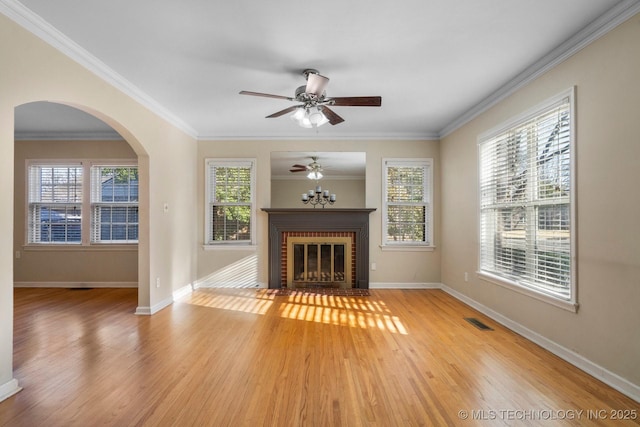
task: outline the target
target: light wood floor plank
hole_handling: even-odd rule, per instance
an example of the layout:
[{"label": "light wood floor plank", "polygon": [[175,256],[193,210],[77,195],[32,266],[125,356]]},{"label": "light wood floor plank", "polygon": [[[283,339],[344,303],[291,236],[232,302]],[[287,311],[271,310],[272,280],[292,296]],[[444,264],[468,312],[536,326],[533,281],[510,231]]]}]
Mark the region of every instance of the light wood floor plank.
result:
[{"label": "light wood floor plank", "polygon": [[[24,390],[0,404],[0,425],[5,426],[349,426],[598,425],[640,425],[640,405],[529,341],[438,290],[372,290],[369,297],[275,296],[264,290],[234,289],[202,289],[152,316],[135,316],[136,289],[15,289],[14,354],[15,376]],[[617,423],[609,418],[612,410],[635,412],[635,419]],[[483,332],[463,320],[474,316],[495,330]],[[534,419],[568,411],[572,412],[574,419]],[[470,419],[462,419],[460,411],[466,411]],[[609,417],[596,419],[594,413]]]}]

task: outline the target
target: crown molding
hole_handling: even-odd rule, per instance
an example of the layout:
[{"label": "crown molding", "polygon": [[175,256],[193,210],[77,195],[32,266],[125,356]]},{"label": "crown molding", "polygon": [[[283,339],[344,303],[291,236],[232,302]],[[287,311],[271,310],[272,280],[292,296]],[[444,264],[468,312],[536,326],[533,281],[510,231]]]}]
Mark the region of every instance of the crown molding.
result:
[{"label": "crown molding", "polygon": [[492,107],[567,59],[630,18],[640,12],[640,0],[623,0],[584,28],[537,61],[521,73],[483,100],[457,118],[439,132],[439,138],[443,138],[450,134]]},{"label": "crown molding", "polygon": [[193,138],[197,138],[197,132],[182,120],[140,89],[69,38],[39,16],[16,0],[0,0],[0,12],[16,23],[21,26],[105,81],[132,98],[171,124]]},{"label": "crown molding", "polygon": [[82,141],[97,140],[108,141],[123,140],[122,136],[115,131],[97,131],[75,132],[66,132],[44,131],[42,132],[15,132],[14,136],[14,140],[19,141],[39,141],[43,140],[60,141],[71,141],[84,140]]},{"label": "crown molding", "polygon": [[266,136],[262,135],[229,136],[211,135],[201,135],[197,137],[198,141],[299,141],[320,140],[324,141],[331,140],[360,141],[419,141],[437,141],[441,138],[438,133],[424,132],[426,133],[400,133],[394,134],[388,133],[370,134],[337,134],[325,135],[314,133],[295,135]]}]

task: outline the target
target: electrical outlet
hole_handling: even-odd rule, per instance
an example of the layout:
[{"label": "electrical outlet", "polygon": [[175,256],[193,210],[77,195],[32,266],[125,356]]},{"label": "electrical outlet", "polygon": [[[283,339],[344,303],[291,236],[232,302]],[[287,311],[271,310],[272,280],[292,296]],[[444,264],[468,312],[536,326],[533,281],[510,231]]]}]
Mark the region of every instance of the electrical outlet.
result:
[{"label": "electrical outlet", "polygon": [[468,282],[468,274],[466,271],[464,274],[464,278],[465,282]]},{"label": "electrical outlet", "polygon": [[376,263],[374,262],[372,263],[371,264],[371,269],[372,271],[376,271],[377,267]]},{"label": "electrical outlet", "polygon": [[20,251],[16,251],[15,253],[15,257],[16,259],[20,259],[21,257],[21,253]]},{"label": "electrical outlet", "polygon": [[156,280],[156,288],[160,288],[160,279],[159,276]]}]

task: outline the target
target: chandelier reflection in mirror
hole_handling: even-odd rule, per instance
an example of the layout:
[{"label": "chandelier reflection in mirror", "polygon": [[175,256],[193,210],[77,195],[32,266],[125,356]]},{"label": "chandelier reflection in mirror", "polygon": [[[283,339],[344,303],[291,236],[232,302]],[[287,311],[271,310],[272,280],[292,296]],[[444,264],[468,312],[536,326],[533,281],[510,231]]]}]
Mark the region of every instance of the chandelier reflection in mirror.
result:
[{"label": "chandelier reflection in mirror", "polygon": [[301,199],[304,204],[310,204],[314,206],[314,208],[319,205],[323,207],[328,204],[333,205],[336,201],[336,194],[330,194],[329,190],[322,190],[321,186],[316,186],[315,190],[309,190],[308,193],[303,193]]}]

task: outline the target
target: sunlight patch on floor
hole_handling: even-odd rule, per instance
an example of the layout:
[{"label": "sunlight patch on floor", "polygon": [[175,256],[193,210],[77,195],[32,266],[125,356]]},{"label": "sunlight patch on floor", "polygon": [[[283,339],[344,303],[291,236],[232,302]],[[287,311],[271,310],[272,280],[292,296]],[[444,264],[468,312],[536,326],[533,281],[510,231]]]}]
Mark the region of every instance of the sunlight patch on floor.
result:
[{"label": "sunlight patch on floor", "polygon": [[350,297],[323,295],[296,295],[285,298],[279,297],[284,300],[279,309],[281,317],[286,318],[333,325],[365,328],[373,328],[400,334],[407,335],[408,332],[398,317],[392,315],[383,302],[360,297]]},{"label": "sunlight patch on floor", "polygon": [[190,296],[191,297],[182,301],[188,304],[206,307],[263,315],[271,308],[273,301],[268,299],[260,298],[256,298],[256,290],[248,290],[235,289],[231,291],[223,289],[199,289]]},{"label": "sunlight patch on floor", "polygon": [[404,335],[409,334],[398,316],[394,316],[383,301],[375,300],[370,297],[336,296],[330,295],[294,295],[286,297],[270,294],[264,290],[246,289],[211,288],[199,288],[181,302],[192,305],[261,315],[265,315],[270,309],[276,309],[280,317],[284,318],[332,325],[343,326],[365,329],[376,329]]}]

